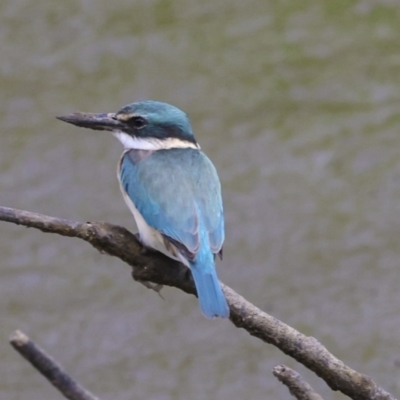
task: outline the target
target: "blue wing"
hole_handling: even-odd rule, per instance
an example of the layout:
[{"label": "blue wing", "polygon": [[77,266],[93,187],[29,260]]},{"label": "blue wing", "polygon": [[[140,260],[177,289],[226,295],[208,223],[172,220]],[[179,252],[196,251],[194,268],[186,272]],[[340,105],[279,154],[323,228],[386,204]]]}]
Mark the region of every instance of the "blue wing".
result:
[{"label": "blue wing", "polygon": [[203,152],[193,149],[170,149],[145,153],[140,150],[131,150],[125,153],[121,160],[119,174],[122,186],[148,225],[175,241],[182,244],[188,251],[194,255],[198,252],[200,245],[199,229],[206,229],[212,253],[218,253],[222,248],[224,237],[224,222],[220,183],[214,166]]}]

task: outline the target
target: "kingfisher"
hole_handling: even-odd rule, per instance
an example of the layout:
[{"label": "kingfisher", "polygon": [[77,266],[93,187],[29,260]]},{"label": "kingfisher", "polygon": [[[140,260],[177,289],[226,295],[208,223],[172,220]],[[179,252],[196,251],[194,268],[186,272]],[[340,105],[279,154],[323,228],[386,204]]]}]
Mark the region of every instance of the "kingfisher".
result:
[{"label": "kingfisher", "polygon": [[124,150],[119,162],[117,174],[123,198],[134,217],[139,233],[139,237],[144,247],[163,251],[171,258],[179,260],[190,269],[196,288],[201,312],[208,318],[229,318],[229,308],[218,279],[215,264],[216,254],[222,259],[222,249],[225,236],[223,206],[220,183],[216,169],[210,160],[201,149],[194,136],[188,116],[178,108],[166,103],[151,100],[130,103],[115,113],[84,113],[80,112],[56,117],[61,120],[79,127],[109,131],[122,143]]}]

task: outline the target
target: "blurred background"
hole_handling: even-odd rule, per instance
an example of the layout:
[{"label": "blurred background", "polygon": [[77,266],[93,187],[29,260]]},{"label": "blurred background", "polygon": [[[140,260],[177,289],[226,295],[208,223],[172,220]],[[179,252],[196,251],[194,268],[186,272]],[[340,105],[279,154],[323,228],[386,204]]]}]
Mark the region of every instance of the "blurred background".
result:
[{"label": "blurred background", "polygon": [[[0,2],[0,205],[83,221],[104,220],[135,229],[134,222],[120,195],[115,172],[122,146],[108,133],[82,130],[57,121],[53,116],[74,111],[112,112],[129,102],[146,99],[165,101],[184,109],[190,116],[197,138],[217,167],[223,186],[226,215],[226,242],[223,261],[218,264],[220,278],[253,303],[306,334],[314,336],[346,364],[370,376],[395,395],[400,395],[400,110],[400,3],[393,0],[302,1],[254,0],[143,0],[78,0],[63,2],[44,0],[17,0]],[[80,240],[64,238],[0,222],[0,398],[15,399],[63,398],[9,346],[8,335],[19,327],[50,352],[74,376],[103,400],[158,399],[234,399],[289,398],[287,390],[272,376],[271,369],[281,362],[299,370],[326,399],[340,399],[321,380],[275,349],[222,320],[208,321],[201,315],[195,298],[170,288],[162,290],[165,301],[130,278],[130,269],[118,259],[104,256]]]}]

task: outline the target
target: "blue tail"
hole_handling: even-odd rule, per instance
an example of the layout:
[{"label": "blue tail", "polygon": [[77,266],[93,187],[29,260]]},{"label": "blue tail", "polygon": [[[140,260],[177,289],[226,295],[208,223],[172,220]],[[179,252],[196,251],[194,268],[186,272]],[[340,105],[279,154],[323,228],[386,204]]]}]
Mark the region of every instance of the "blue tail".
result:
[{"label": "blue tail", "polygon": [[209,246],[202,245],[195,262],[190,262],[191,270],[197,291],[201,312],[208,318],[212,318],[216,317],[227,318],[229,317],[229,308],[218,279],[214,263],[214,257],[210,250],[207,247]]}]

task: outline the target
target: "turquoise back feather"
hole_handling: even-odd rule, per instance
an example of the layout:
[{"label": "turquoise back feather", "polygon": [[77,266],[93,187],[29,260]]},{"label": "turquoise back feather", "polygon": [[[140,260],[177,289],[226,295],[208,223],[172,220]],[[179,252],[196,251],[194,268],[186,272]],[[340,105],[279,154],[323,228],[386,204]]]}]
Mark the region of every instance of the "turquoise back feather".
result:
[{"label": "turquoise back feather", "polygon": [[214,262],[214,255],[221,251],[224,240],[224,225],[223,208],[220,184],[215,168],[206,155],[199,150],[189,148],[187,149],[173,149],[144,152],[140,150],[131,150],[125,153],[121,161],[119,174],[121,185],[148,225],[172,240],[174,244],[178,243],[184,246],[185,250],[182,254],[188,259],[196,287],[202,312],[207,318],[220,317],[227,318],[229,314],[229,308],[219,283]]}]

